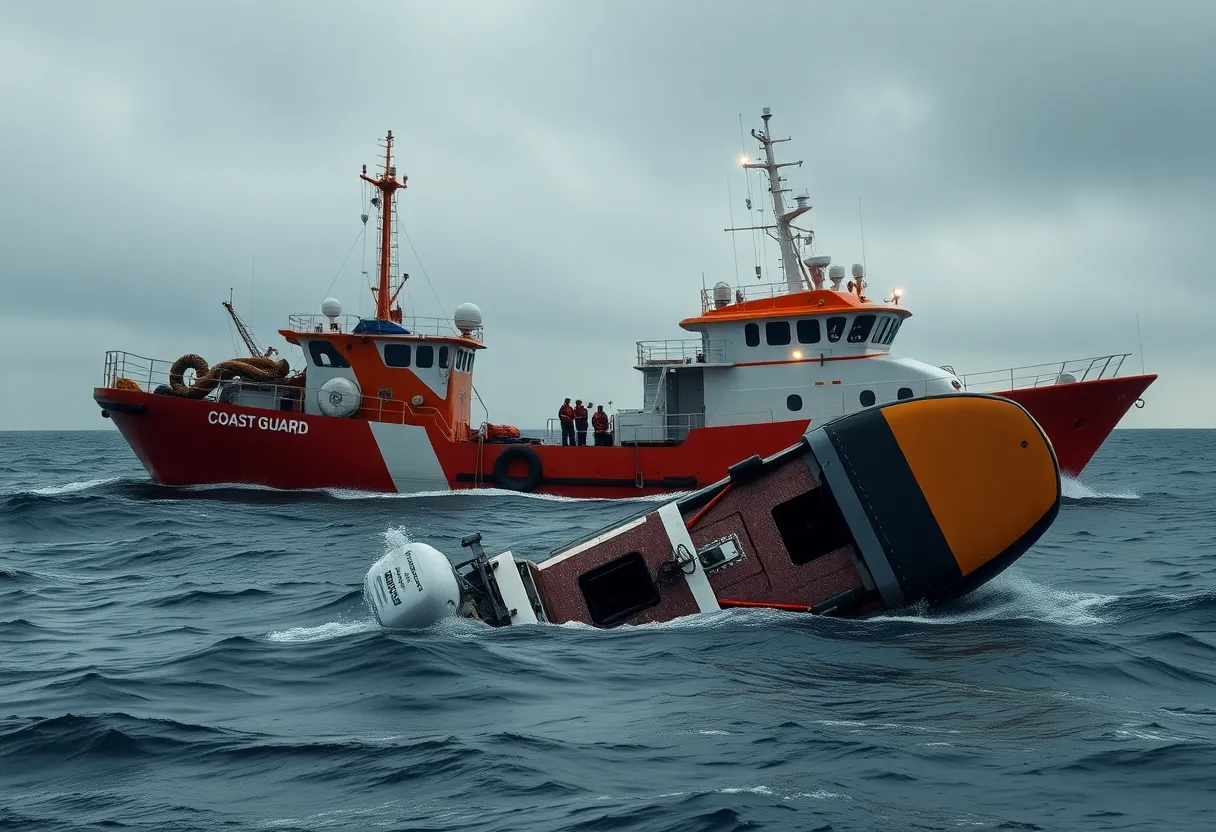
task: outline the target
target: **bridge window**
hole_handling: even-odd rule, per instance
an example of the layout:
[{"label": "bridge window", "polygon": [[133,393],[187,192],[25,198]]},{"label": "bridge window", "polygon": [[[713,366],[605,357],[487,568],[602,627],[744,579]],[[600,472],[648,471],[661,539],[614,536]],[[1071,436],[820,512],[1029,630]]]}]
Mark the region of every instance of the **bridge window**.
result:
[{"label": "bridge window", "polygon": [[788,321],[775,321],[766,323],[766,340],[769,345],[777,346],[788,345],[791,340],[790,326]]},{"label": "bridge window", "polygon": [[792,394],[787,397],[787,407],[790,411],[794,412],[801,411],[803,404],[801,396],[796,394]]},{"label": "bridge window", "polygon": [[760,342],[759,335],[759,328],[757,324],[753,323],[748,323],[745,327],[745,342],[748,347],[754,347],[758,346]]},{"label": "bridge window", "polygon": [[473,368],[475,353],[471,351],[467,354],[466,366],[466,370],[471,373]]},{"label": "bridge window", "polygon": [[423,346],[419,345],[416,351],[416,361],[415,366],[418,368],[431,368],[434,364],[434,347],[427,345]]},{"label": "bridge window", "polygon": [[902,400],[912,398],[914,395],[913,391],[907,387],[900,387],[897,393],[897,399]]},{"label": "bridge window", "polygon": [[842,337],[847,319],[844,317],[831,317],[827,319],[827,337],[830,342],[837,342]]},{"label": "bridge window", "polygon": [[849,343],[862,343],[866,341],[869,336],[875,322],[876,316],[871,314],[864,314],[856,317],[851,328],[847,339]]},{"label": "bridge window", "polygon": [[798,342],[802,344],[811,344],[820,342],[820,323],[818,319],[807,319],[797,321],[797,334]]},{"label": "bridge window", "polygon": [[439,348],[439,367],[443,369],[448,368],[449,358],[449,347],[445,345]]},{"label": "bridge window", "polygon": [[411,345],[407,344],[386,344],[384,348],[384,356],[385,364],[390,367],[409,367],[411,360]]},{"label": "bridge window", "polygon": [[875,403],[876,399],[875,394],[869,390],[864,390],[860,393],[859,398],[860,404],[864,407],[870,407]]},{"label": "bridge window", "polygon": [[334,345],[328,341],[320,340],[314,340],[309,343],[309,352],[315,366],[330,368],[349,368],[350,364],[340,353]]},{"label": "bridge window", "polygon": [[888,345],[892,342],[902,323],[902,319],[896,319],[893,323],[889,330],[883,343]]},{"label": "bridge window", "polygon": [[893,319],[888,316],[881,316],[878,325],[875,329],[872,339],[872,343],[883,345],[885,335]]}]

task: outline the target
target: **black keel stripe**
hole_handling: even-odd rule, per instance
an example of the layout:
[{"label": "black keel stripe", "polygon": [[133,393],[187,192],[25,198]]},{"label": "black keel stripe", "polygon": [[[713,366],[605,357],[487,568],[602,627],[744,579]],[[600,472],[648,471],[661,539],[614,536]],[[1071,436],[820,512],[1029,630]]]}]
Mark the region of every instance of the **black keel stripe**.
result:
[{"label": "black keel stripe", "polygon": [[962,579],[958,563],[897,440],[880,408],[855,414],[825,427],[825,431],[882,546],[888,561],[908,601],[936,600]]},{"label": "black keel stripe", "polygon": [[812,452],[851,532],[857,547],[857,553],[870,570],[886,608],[894,609],[905,604],[905,596],[888,559],[884,547],[880,544],[874,528],[844,467],[835,448],[824,429],[810,431],[806,435]]}]

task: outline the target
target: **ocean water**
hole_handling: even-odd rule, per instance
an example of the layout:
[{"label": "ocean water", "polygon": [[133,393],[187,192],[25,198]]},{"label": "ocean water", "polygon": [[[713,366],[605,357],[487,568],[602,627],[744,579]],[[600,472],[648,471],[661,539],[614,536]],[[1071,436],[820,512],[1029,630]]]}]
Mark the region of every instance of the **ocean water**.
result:
[{"label": "ocean water", "polygon": [[1066,502],[1054,527],[1014,567],[987,587],[946,609],[903,611],[866,621],[843,621],[764,611],[733,611],[667,624],[603,632],[581,627],[490,628],[459,621],[418,633],[383,633],[369,617],[359,591],[369,564],[405,539],[424,540],[457,557],[460,537],[480,530],[487,550],[542,556],[552,547],[638,509],[630,502],[574,501],[491,492],[403,497],[238,488],[168,488],[152,485],[117,433],[0,434],[0,829],[697,830],[1213,829],[1216,821],[1216,431],[1127,431],[1114,434],[1080,480],[1066,483]]}]

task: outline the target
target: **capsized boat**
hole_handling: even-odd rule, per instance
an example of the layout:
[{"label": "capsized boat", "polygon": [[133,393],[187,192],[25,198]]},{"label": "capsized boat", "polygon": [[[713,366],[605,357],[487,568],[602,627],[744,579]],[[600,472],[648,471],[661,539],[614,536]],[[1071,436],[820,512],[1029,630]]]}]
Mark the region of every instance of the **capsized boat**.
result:
[{"label": "capsized boat", "polygon": [[418,628],[458,615],[498,625],[579,622],[599,627],[658,622],[733,607],[765,607],[836,616],[857,616],[921,602],[942,603],[975,589],[1007,568],[1047,530],[1058,513],[1061,495],[1059,466],[1049,440],[1023,407],[1006,399],[973,393],[886,404],[812,428],[797,444],[764,460],[757,455],[733,465],[722,481],[558,548],[540,563],[506,552],[491,558],[482,551],[479,533],[463,540],[474,556],[456,566],[426,543],[412,542],[378,559],[364,578],[364,598],[383,627]]},{"label": "capsized boat", "polygon": [[796,442],[811,426],[891,402],[959,392],[992,392],[1023,404],[1049,435],[1064,471],[1076,475],[1156,376],[1119,376],[1126,355],[969,375],[892,353],[892,344],[911,313],[895,289],[887,301],[869,298],[864,265],[854,263],[849,274],[828,255],[812,253],[814,234],[793,224],[811,208],[804,196],[787,211],[779,169],[795,163],[777,162],[766,109],[763,130],[752,130],[763,155],[746,166],[766,172],[771,185],[772,221],[757,227],[779,243],[783,281],[732,286],[724,282],[702,291],[698,313],[679,322],[695,339],[638,342],[635,367],[641,372],[641,407],[612,412],[606,429],[585,445],[563,445],[555,418],[544,437],[525,437],[517,427],[474,420],[474,366],[487,346],[481,308],[465,302],[444,318],[406,317],[398,299],[407,277],[397,263],[395,201],[406,185],[393,160],[391,131],[385,141],[382,171],[360,175],[376,194],[368,208],[378,218],[379,266],[373,318],[343,315],[341,303],[328,297],[317,312],[291,315],[280,334],[304,366],[293,372],[290,362],[265,355],[230,308],[251,355],[214,364],[190,353],[171,363],[116,350],[106,354],[103,384],[92,393],[104,416],[112,419],[154,481],[172,485],[247,483],[286,489],[338,488],[407,492],[487,487],[578,497],[615,498],[700,489],[724,477],[730,464],[751,455],[769,456]]}]

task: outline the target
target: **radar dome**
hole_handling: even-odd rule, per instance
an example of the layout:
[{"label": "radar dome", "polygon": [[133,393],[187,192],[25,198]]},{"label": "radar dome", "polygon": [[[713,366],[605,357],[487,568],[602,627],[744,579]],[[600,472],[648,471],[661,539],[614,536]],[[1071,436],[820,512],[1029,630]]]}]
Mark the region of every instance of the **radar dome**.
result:
[{"label": "radar dome", "polygon": [[466,302],[457,306],[454,312],[453,321],[458,330],[463,333],[467,333],[482,326],[482,314],[480,308],[474,304]]},{"label": "radar dome", "polygon": [[330,297],[322,301],[321,306],[321,310],[322,314],[331,319],[338,317],[342,312],[342,307],[340,302],[336,298]]},{"label": "radar dome", "polygon": [[863,265],[864,264],[854,263],[851,268],[851,273],[854,278],[863,278],[865,275],[865,269]]},{"label": "radar dome", "polygon": [[460,590],[453,567],[442,553],[427,544],[410,542],[391,551],[374,564],[365,577],[364,598],[381,625],[391,629],[407,629],[428,627],[444,618],[457,615],[461,599]]},{"label": "radar dome", "polygon": [[831,263],[831,255],[816,255],[814,256],[808,257],[803,260],[804,264],[809,267],[828,267]]}]

